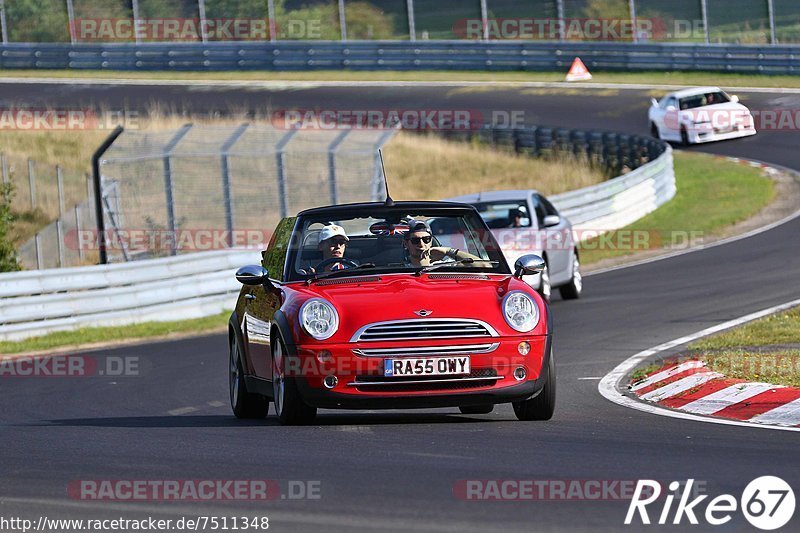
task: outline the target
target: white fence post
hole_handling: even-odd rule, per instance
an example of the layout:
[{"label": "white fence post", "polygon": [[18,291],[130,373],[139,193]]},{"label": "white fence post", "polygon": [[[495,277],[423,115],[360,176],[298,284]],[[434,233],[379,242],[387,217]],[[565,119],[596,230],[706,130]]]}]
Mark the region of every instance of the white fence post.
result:
[{"label": "white fence post", "polygon": [[774,0],[767,0],[769,18],[770,28],[770,43],[774,45],[778,43],[776,32],[775,17]]},{"label": "white fence post", "polygon": [[416,41],[415,17],[414,8],[414,0],[407,0],[407,12],[409,28],[409,37],[412,42]]},{"label": "white fence post", "polygon": [[30,200],[31,210],[36,209],[37,202],[36,201],[36,189],[35,178],[34,163],[32,159],[28,159],[28,174],[29,184]]}]

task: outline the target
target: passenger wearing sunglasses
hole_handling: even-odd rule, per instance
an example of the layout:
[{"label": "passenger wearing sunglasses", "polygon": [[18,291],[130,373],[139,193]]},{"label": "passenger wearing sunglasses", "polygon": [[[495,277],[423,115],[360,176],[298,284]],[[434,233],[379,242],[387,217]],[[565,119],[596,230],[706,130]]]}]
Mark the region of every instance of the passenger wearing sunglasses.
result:
[{"label": "passenger wearing sunglasses", "polygon": [[480,258],[455,248],[437,247],[432,246],[433,239],[431,230],[424,221],[409,221],[409,229],[404,235],[403,242],[407,263],[413,267],[424,267],[436,262],[445,261],[455,261],[470,258],[476,260],[480,260]]}]

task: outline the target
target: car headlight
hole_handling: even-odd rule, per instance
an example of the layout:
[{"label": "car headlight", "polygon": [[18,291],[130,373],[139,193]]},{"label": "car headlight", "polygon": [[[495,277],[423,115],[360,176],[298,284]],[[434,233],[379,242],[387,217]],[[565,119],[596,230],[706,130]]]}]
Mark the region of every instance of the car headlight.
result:
[{"label": "car headlight", "polygon": [[326,300],[319,298],[312,298],[305,302],[301,307],[299,313],[299,318],[303,328],[310,336],[317,340],[324,340],[329,338],[337,331],[339,323],[339,317],[333,305]]},{"label": "car headlight", "polygon": [[506,296],[503,302],[503,311],[505,319],[509,326],[515,330],[521,332],[528,332],[534,329],[538,323],[540,315],[538,307],[535,301],[525,293],[520,291],[513,291]]}]

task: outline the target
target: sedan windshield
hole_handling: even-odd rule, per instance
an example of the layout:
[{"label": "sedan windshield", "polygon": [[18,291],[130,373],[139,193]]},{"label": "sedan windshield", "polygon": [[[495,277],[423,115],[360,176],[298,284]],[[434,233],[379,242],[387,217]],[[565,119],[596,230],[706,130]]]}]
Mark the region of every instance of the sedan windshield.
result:
[{"label": "sedan windshield", "polygon": [[355,213],[348,216],[326,217],[322,215],[299,217],[288,256],[287,281],[297,281],[329,277],[329,272],[336,271],[336,277],[377,273],[405,272],[416,273],[433,265],[446,265],[445,271],[501,273],[509,273],[508,267],[494,238],[477,214],[462,211],[432,212],[402,212],[397,209],[385,212]]},{"label": "sedan windshield", "polygon": [[711,92],[683,98],[680,99],[680,110],[692,109],[711,105],[715,105],[730,102],[730,99],[726,93],[720,91],[718,92]]}]

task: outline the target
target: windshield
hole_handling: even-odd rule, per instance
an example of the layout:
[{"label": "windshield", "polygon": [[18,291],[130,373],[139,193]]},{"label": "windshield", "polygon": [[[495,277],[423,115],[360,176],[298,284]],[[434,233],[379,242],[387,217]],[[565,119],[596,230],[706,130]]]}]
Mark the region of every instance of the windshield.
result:
[{"label": "windshield", "polygon": [[505,201],[481,202],[473,204],[489,228],[494,229],[522,227],[531,227],[531,219],[526,202],[523,200],[503,200]]},{"label": "windshield", "polygon": [[712,105],[730,102],[728,95],[720,91],[718,92],[711,92],[692,96],[683,98],[680,99],[680,110],[692,109]]},{"label": "windshield", "polygon": [[509,273],[507,265],[494,238],[476,213],[450,210],[411,212],[387,209],[382,213],[355,213],[333,219],[322,215],[300,217],[292,239],[293,245],[287,258],[287,281],[297,281],[326,276],[334,270],[337,276],[358,275],[373,273],[409,272],[414,273],[433,265],[449,264],[440,269],[463,272]]}]

